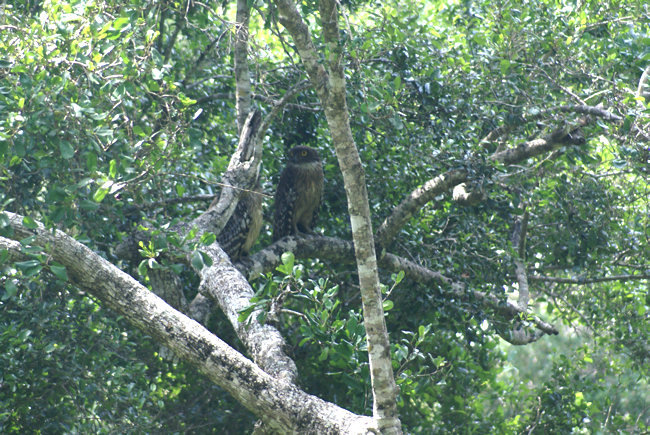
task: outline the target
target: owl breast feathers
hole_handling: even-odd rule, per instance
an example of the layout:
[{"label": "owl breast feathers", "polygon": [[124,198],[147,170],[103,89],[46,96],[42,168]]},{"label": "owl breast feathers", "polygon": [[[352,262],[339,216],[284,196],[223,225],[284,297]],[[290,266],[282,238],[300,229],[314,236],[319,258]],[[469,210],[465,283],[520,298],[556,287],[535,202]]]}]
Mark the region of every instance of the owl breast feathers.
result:
[{"label": "owl breast feathers", "polygon": [[321,161],[316,150],[306,146],[298,146],[289,151],[287,165],[281,174],[275,196],[275,205],[273,225],[273,242],[283,237],[300,233],[306,233],[311,234],[317,215],[321,200],[324,178]]}]

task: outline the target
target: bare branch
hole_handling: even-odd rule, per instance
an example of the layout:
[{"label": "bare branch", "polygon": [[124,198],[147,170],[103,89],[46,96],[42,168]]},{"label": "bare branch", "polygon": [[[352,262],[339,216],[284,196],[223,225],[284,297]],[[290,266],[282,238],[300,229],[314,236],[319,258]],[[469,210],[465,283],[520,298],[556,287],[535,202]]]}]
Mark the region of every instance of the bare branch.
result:
[{"label": "bare branch", "polygon": [[175,28],[173,33],[171,36],[164,53],[164,63],[168,62],[170,57],[178,35],[185,25],[187,16],[190,6],[189,0],[184,4],[184,13],[178,13],[175,22]]},{"label": "bare branch", "polygon": [[522,115],[518,122],[498,127],[491,132],[478,143],[482,144],[486,144],[494,141],[521,125],[543,119],[558,113],[577,113],[586,115],[590,115],[602,118],[609,121],[613,121],[617,122],[622,120],[622,117],[614,114],[600,107],[584,105],[563,105],[547,109],[532,111]]},{"label": "bare branch", "polygon": [[515,274],[517,278],[519,298],[518,299],[519,307],[523,312],[527,311],[529,299],[529,289],[525,261],[525,256],[526,236],[529,213],[526,209],[522,218],[517,220],[514,229],[512,239],[512,243],[517,252],[517,257],[515,260]]},{"label": "bare branch", "polygon": [[195,226],[203,231],[219,234],[231,216],[237,204],[241,189],[254,190],[258,180],[262,151],[262,146],[260,140],[260,130],[261,116],[258,111],[253,111],[248,116],[240,135],[239,145],[232,157],[227,170],[223,177],[224,186],[234,186],[223,189],[216,204],[203,214],[186,226],[186,231]]},{"label": "bare branch", "polygon": [[467,180],[467,172],[463,170],[451,170],[428,181],[422,186],[416,189],[407,196],[393,211],[384,221],[377,230],[376,237],[376,242],[384,249],[391,243],[397,233],[410,218],[423,206],[451,188]]},{"label": "bare branch", "polygon": [[289,100],[309,86],[309,83],[305,80],[299,82],[291,88],[285,92],[281,99],[273,102],[273,106],[271,110],[264,119],[260,127],[260,132],[265,132],[268,128],[270,126],[271,122],[277,115],[281,109],[287,105]]},{"label": "bare branch", "polygon": [[240,312],[250,306],[250,300],[254,295],[252,288],[246,279],[231,264],[228,257],[216,243],[201,250],[211,257],[213,264],[198,271],[201,280],[200,293],[209,296],[217,302],[235,329],[237,335],[246,346],[253,358],[267,373],[284,382],[295,383],[297,376],[297,369],[294,362],[284,353],[285,342],[280,333],[273,326],[266,324],[261,324],[257,319],[257,312],[252,313],[246,324],[239,321]]},{"label": "bare branch", "polygon": [[[463,170],[451,170],[428,181],[422,186],[410,193],[393,211],[384,221],[377,230],[376,237],[377,243],[385,249],[392,241],[398,232],[415,213],[426,204],[455,186],[467,181],[467,172]],[[494,154],[489,159],[508,165],[512,165],[544,153],[550,152],[565,144],[576,145],[583,143],[577,129],[570,129],[566,127],[553,132],[545,138],[533,140]]]},{"label": "bare branch", "polygon": [[328,84],[328,75],[325,69],[321,64],[321,59],[313,43],[308,26],[306,25],[292,0],[275,0],[279,13],[278,17],[281,24],[288,30],[292,37],[299,53],[301,60],[304,65],[313,88],[321,95],[323,93],[326,97]]},{"label": "bare branch", "polygon": [[140,205],[134,206],[140,209],[153,209],[170,205],[179,204],[199,202],[206,202],[211,201],[215,198],[216,194],[201,194],[197,195],[193,195],[173,198],[168,198],[158,201],[147,203]]},{"label": "bare branch", "polygon": [[555,277],[536,275],[529,276],[528,279],[532,281],[540,281],[558,283],[578,284],[578,285],[612,281],[629,281],[650,279],[650,273],[644,273],[640,274],[615,275],[592,278],[585,278],[581,277],[573,278]]},{"label": "bare branch", "polygon": [[[203,97],[197,98],[197,104],[202,104],[214,100],[232,100],[235,96],[231,93],[221,93],[217,94],[213,94]],[[303,104],[289,103],[287,102],[283,107],[295,110],[305,111],[317,113],[323,110],[317,105],[312,106]],[[268,96],[252,93],[252,99],[271,104],[275,106],[280,105],[280,101]],[[301,87],[300,90],[305,89]]]}]

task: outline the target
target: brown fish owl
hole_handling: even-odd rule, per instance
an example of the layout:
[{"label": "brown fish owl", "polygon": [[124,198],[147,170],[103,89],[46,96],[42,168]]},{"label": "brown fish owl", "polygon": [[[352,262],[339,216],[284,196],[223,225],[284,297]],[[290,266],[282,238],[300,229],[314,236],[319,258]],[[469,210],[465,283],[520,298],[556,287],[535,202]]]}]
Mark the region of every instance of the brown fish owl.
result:
[{"label": "brown fish owl", "polygon": [[321,200],[324,178],[321,160],[316,150],[306,146],[297,146],[289,151],[287,165],[281,174],[275,196],[275,206],[273,224],[273,242],[283,237],[300,233],[313,233],[312,229],[316,219]]}]

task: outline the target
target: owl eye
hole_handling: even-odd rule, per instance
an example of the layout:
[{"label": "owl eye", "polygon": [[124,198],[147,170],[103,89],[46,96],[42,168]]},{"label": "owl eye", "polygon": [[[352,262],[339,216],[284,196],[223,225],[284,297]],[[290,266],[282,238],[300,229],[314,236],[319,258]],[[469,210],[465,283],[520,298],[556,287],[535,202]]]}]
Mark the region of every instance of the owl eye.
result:
[{"label": "owl eye", "polygon": [[308,155],[306,154],[308,154],[306,150],[304,150],[300,152],[300,155],[304,157]]}]

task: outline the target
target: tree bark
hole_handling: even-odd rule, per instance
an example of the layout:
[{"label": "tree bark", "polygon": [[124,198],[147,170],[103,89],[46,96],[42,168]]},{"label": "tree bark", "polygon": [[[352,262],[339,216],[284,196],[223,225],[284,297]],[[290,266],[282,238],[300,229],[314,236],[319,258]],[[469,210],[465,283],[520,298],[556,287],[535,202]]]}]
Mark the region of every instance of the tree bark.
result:
[{"label": "tree bark", "polygon": [[314,46],[307,26],[291,0],[276,0],[280,22],[291,34],[309,78],[320,99],[324,110],[344,182],[353,237],[367,339],[373,398],[373,414],[382,433],[401,433],[401,426],[397,411],[397,388],[393,375],[390,354],[390,345],[384,317],[373,234],[365,177],[360,158],[351,131],[346,96],[345,76],[341,62],[342,48],[339,41],[338,12],[334,0],[320,0],[320,13],[326,49],[326,71],[319,61],[320,57]]},{"label": "tree bark", "polygon": [[250,12],[247,0],[237,0],[236,24],[234,50],[234,66],[236,85],[236,106],[238,131],[240,134],[244,125],[246,118],[251,110],[251,83],[247,60]]}]

